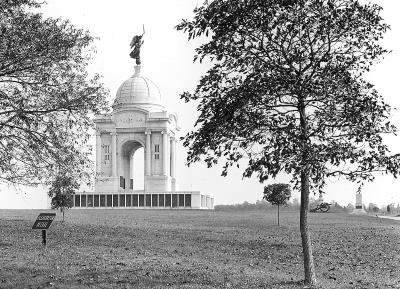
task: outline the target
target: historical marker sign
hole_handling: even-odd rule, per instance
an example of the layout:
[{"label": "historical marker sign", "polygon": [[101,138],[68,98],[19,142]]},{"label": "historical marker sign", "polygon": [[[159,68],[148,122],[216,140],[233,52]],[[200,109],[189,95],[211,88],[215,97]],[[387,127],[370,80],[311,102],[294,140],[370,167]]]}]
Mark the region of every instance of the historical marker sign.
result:
[{"label": "historical marker sign", "polygon": [[40,213],[35,222],[32,228],[33,229],[38,229],[45,230],[49,228],[56,215],[56,213]]}]

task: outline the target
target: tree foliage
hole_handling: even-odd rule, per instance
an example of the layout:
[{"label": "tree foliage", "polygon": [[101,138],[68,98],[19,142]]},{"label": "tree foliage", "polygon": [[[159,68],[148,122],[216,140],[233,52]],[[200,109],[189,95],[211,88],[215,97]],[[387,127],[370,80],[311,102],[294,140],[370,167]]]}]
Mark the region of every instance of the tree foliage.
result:
[{"label": "tree foliage", "polygon": [[278,183],[276,184],[272,184],[265,187],[264,188],[264,194],[263,199],[264,199],[274,205],[278,205],[278,227],[280,224],[280,217],[279,210],[280,206],[284,205],[288,205],[287,204],[291,196],[290,184]]},{"label": "tree foliage", "polygon": [[181,97],[187,101],[198,101],[199,118],[196,123],[197,130],[189,133],[183,143],[189,148],[188,163],[198,161],[202,155],[209,166],[216,164],[220,158],[225,160],[224,175],[228,168],[244,157],[249,160],[244,172],[246,178],[256,173],[261,182],[282,172],[291,174],[298,188],[301,171],[308,170],[310,174],[312,187],[322,190],[327,176],[344,176],[353,181],[357,179],[373,180],[373,171],[383,171],[397,175],[399,167],[398,156],[392,158],[382,140],[381,133],[393,133],[396,129],[388,120],[391,110],[371,84],[363,79],[363,74],[387,52],[378,42],[389,27],[383,23],[379,14],[381,7],[372,4],[364,5],[352,0],[338,0],[326,1],[318,0],[302,1],[254,0],[250,1],[232,0],[217,0],[195,9],[195,18],[191,21],[183,20],[176,28],[189,34],[189,39],[210,34],[211,40],[196,49],[195,60],[207,58],[213,61],[214,65],[202,78],[193,94],[186,92]]},{"label": "tree foliage", "polygon": [[379,212],[379,208],[376,204],[372,203],[369,203],[367,210],[370,212]]},{"label": "tree foliage", "polygon": [[60,19],[44,18],[38,11],[42,4],[35,0],[4,0],[0,6],[0,179],[4,182],[28,184],[46,182],[59,166],[64,170],[74,171],[77,177],[84,178],[90,170],[91,164],[88,158],[91,152],[87,145],[89,131],[92,126],[91,116],[106,109],[105,97],[107,93],[100,82],[99,75],[88,76],[87,68],[94,50],[92,46],[94,39],[88,32],[75,27],[67,21]]},{"label": "tree foliage", "polygon": [[56,175],[52,182],[49,190],[48,195],[51,199],[51,209],[60,209],[63,215],[63,222],[64,220],[64,214],[65,210],[71,208],[73,205],[73,198],[75,191],[79,189],[79,184],[72,174],[60,173]]},{"label": "tree foliage", "polygon": [[263,199],[264,199],[274,205],[282,206],[287,204],[291,196],[291,193],[290,184],[278,183],[276,184],[272,184],[265,187],[264,188],[264,194]]}]

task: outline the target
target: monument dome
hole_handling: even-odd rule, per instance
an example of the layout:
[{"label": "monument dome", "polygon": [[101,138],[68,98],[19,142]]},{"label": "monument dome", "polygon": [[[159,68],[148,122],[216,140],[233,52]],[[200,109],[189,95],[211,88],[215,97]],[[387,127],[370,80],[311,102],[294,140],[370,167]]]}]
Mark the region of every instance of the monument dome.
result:
[{"label": "monument dome", "polygon": [[136,66],[134,75],[122,83],[117,91],[115,99],[113,105],[114,110],[124,107],[131,106],[153,110],[165,110],[165,109],[161,101],[161,94],[159,89],[155,83],[149,79],[140,75],[140,66]]}]

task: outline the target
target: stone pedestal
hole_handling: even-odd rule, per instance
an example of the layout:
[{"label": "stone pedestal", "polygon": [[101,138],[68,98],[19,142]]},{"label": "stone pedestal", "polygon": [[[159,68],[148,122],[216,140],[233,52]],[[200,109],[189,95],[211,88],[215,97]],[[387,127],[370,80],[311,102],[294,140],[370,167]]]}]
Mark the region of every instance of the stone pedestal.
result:
[{"label": "stone pedestal", "polygon": [[167,176],[146,176],[145,179],[145,192],[157,192],[168,191],[172,191],[172,187],[171,183],[172,183],[171,177]]},{"label": "stone pedestal", "polygon": [[119,188],[119,178],[117,177],[96,177],[95,184],[95,192],[101,193],[108,192],[118,192]]}]

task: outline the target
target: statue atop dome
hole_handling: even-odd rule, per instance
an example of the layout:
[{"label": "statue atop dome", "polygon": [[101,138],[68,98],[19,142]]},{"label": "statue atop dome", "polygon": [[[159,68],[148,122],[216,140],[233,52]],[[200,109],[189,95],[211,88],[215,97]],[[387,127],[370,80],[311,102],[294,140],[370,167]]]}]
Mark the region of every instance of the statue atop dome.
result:
[{"label": "statue atop dome", "polygon": [[130,44],[130,46],[132,49],[131,54],[130,52],[130,57],[136,60],[136,65],[140,65],[141,64],[140,55],[140,49],[142,45],[145,42],[142,40],[142,36],[143,38],[145,32],[144,28],[144,24],[143,27],[143,31],[142,35],[135,35],[132,40]]}]

